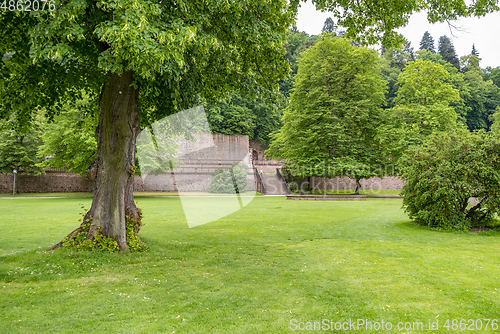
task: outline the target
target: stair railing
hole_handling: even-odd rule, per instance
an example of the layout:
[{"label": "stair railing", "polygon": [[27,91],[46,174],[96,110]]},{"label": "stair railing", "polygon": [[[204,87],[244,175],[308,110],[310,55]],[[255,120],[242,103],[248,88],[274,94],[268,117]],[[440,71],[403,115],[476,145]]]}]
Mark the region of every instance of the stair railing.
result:
[{"label": "stair railing", "polygon": [[288,185],[286,181],[281,173],[279,168],[276,168],[276,173],[283,183],[285,185],[286,189],[286,193],[289,194],[290,194],[290,191]]},{"label": "stair railing", "polygon": [[260,194],[265,194],[266,192],[265,186],[261,175],[260,174],[257,168],[254,168],[254,172],[256,176],[256,191],[262,193]]}]

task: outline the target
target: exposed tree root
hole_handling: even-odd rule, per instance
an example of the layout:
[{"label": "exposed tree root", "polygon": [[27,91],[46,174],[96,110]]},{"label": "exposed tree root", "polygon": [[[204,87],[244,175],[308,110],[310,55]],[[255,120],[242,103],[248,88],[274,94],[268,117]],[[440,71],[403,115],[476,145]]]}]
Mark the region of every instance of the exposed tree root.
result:
[{"label": "exposed tree root", "polygon": [[65,240],[69,239],[75,236],[79,233],[83,231],[84,229],[80,226],[67,235],[64,239],[52,247],[46,250],[45,251],[45,252],[58,249],[59,248],[63,245],[64,241]]}]

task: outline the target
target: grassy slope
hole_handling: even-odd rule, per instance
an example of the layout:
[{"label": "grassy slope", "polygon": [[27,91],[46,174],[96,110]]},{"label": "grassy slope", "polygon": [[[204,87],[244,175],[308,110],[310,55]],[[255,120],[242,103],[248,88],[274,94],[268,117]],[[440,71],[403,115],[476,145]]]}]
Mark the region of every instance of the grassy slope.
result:
[{"label": "grassy slope", "polygon": [[365,202],[328,202],[288,201],[281,197],[257,198],[242,210],[216,222],[188,229],[178,198],[138,198],[145,215],[142,237],[150,246],[148,251],[138,254],[77,253],[66,250],[44,253],[39,250],[49,247],[77,226],[79,203],[89,206],[90,198],[32,199],[0,200],[0,328],[7,333],[75,332],[80,333],[289,333],[290,320],[307,321],[365,319],[389,321],[395,325],[400,321],[426,321],[438,317],[441,326],[446,318],[500,318],[500,257],[498,232],[464,233],[439,232],[413,226],[400,209],[401,199],[369,199]]}]

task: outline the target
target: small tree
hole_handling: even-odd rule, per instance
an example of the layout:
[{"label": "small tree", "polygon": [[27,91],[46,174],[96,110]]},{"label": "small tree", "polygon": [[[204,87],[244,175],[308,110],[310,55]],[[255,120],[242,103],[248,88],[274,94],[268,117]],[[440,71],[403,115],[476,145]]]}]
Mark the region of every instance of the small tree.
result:
[{"label": "small tree", "polygon": [[475,44],[473,44],[471,52],[471,55],[476,56],[478,59],[479,57],[479,53],[475,47]]},{"label": "small tree", "polygon": [[247,181],[247,175],[245,171],[246,167],[243,163],[238,162],[233,164],[229,169],[224,170],[218,169],[212,173],[210,184],[208,188],[208,192],[215,193],[230,193],[234,194],[243,193],[246,191]]},{"label": "small tree", "polygon": [[[500,212],[500,141],[496,135],[487,134],[483,131],[471,133],[463,127],[454,131],[432,135],[424,145],[412,147],[402,158],[400,162],[403,180],[406,182],[402,190],[404,211],[418,224],[436,228],[465,230],[474,227],[484,226],[492,219],[494,214]],[[469,198],[476,198],[478,203],[474,205],[469,204]]]},{"label": "small tree", "polygon": [[29,132],[23,133],[17,132],[9,122],[0,122],[0,173],[12,173],[14,169],[22,173],[38,175],[44,173],[38,168],[38,164],[42,159],[37,157],[37,152],[41,143],[39,127],[37,123]]},{"label": "small tree", "polygon": [[80,174],[82,176],[86,176],[87,170],[91,163],[94,161],[97,147],[95,135],[95,131],[97,126],[97,118],[96,111],[91,109],[94,105],[90,104],[88,99],[78,101],[74,107],[67,105],[61,113],[54,117],[54,122],[50,123],[45,123],[42,127],[42,133],[41,137],[43,142],[38,152],[38,157],[43,159],[39,166],[44,167],[66,168],[67,171]]}]

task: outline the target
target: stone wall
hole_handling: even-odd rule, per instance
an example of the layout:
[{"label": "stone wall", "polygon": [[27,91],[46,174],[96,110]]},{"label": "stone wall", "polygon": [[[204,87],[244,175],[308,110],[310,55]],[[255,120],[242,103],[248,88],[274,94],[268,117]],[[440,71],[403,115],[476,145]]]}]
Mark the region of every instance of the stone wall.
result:
[{"label": "stone wall", "polygon": [[[243,162],[249,167],[247,173],[247,190],[255,190],[255,185],[251,158],[249,152],[249,137],[222,134],[200,133],[195,135],[196,141],[180,141],[177,155],[179,166],[164,174],[158,175],[142,175],[143,188],[149,191],[174,191],[189,192],[206,191],[210,183],[211,174],[217,169],[229,169],[234,162]],[[136,189],[142,189],[139,185]]]},{"label": "stone wall", "polygon": [[[268,168],[264,167],[264,171],[266,171],[274,169],[279,168],[283,165],[282,161],[267,159],[265,155],[265,151],[269,148],[268,147],[259,143],[259,141],[253,139],[249,141],[249,145],[252,161],[255,166],[272,166]],[[260,169],[262,168],[258,167],[260,171]]]},{"label": "stone wall", "polygon": [[[173,174],[151,175],[143,175],[142,177],[136,176],[134,183],[134,191],[170,191],[195,192],[206,191],[210,183],[211,173],[175,173]],[[253,174],[250,170],[247,174],[247,191],[251,191],[255,190],[255,182]]]},{"label": "stone wall", "polygon": [[[33,176],[27,175],[17,175],[16,188],[19,193],[71,192],[91,192],[93,183],[77,174],[54,172],[47,172],[46,175]],[[149,175],[141,177],[135,175],[134,184],[134,191],[176,191],[176,187],[174,187],[174,177],[171,175]],[[177,188],[181,187],[185,191],[204,191],[208,186],[210,178],[208,176],[211,169],[207,168],[205,173],[183,172],[178,172],[175,177]],[[315,189],[346,189],[354,190],[356,185],[354,180],[345,177],[329,179],[314,177],[311,180],[311,186]],[[384,189],[402,189],[403,183],[399,178],[393,177],[385,177],[383,178],[373,178],[366,180],[361,180],[362,189],[371,189],[375,190]],[[0,193],[12,193],[13,174],[0,174]],[[255,190],[255,183],[253,174],[248,173],[247,190]],[[307,180],[302,180],[297,183],[299,187],[307,187]]]},{"label": "stone wall", "polygon": [[[148,175],[136,176],[134,180],[134,191],[205,191],[209,184],[211,174],[218,168],[228,169],[234,162],[242,161],[249,166],[253,165],[249,153],[249,136],[239,136],[220,134],[202,133],[196,135],[196,141],[183,141],[179,143],[178,159],[180,164],[179,168],[174,168],[173,172],[162,175]],[[20,193],[67,192],[92,192],[92,182],[76,174],[56,172],[47,172],[46,175],[33,176],[17,174],[16,189]],[[12,193],[13,174],[0,174],[0,193]],[[247,190],[255,190],[254,172],[249,168],[247,175]]]},{"label": "stone wall", "polygon": [[[326,189],[331,190],[354,190],[356,186],[355,180],[345,177],[328,178],[312,177],[311,180],[311,187],[316,190],[322,190]],[[384,178],[372,177],[374,178],[360,180],[361,185],[361,189],[372,190],[379,190],[386,189],[395,190],[402,189],[403,184],[402,180],[396,177],[382,177]],[[305,189],[308,184],[307,178],[296,182],[298,189]]]},{"label": "stone wall", "polygon": [[[37,176],[17,174],[16,179],[16,192],[23,193],[34,193],[57,192],[90,192],[92,188],[92,182],[83,178],[77,174],[54,172],[46,172],[46,174]],[[12,193],[13,189],[13,174],[0,174],[0,193]]]},{"label": "stone wall", "polygon": [[[249,140],[248,136],[239,136],[219,134],[202,133],[196,135],[197,139],[195,142],[184,141],[179,144],[178,158],[181,165],[173,170],[173,172],[162,175],[148,175],[136,176],[134,182],[134,190],[139,191],[205,191],[209,184],[211,174],[218,168],[228,169],[233,162],[242,161],[250,167],[254,162],[257,169],[265,173],[274,173],[277,167],[281,167],[281,162],[263,159],[264,147],[254,140]],[[16,187],[20,193],[60,192],[90,192],[92,188],[92,182],[75,174],[48,171],[46,175],[34,176],[17,174]],[[311,186],[316,189],[355,189],[355,181],[348,178],[338,178],[330,179],[314,177],[311,180]],[[393,177],[384,177],[361,180],[362,189],[401,189],[403,184],[400,179]],[[0,193],[12,193],[13,174],[0,174]],[[255,182],[253,170],[249,169],[247,175],[247,190],[255,190]],[[307,186],[307,180],[298,181],[298,188]],[[255,150],[258,160],[252,161],[251,154]]]}]

